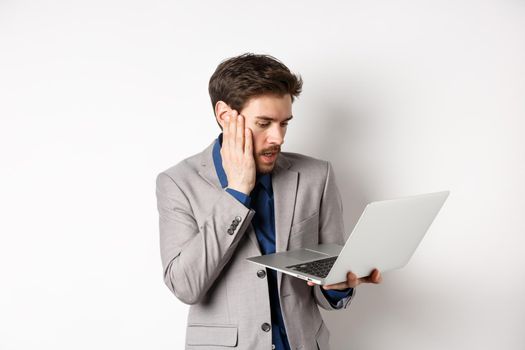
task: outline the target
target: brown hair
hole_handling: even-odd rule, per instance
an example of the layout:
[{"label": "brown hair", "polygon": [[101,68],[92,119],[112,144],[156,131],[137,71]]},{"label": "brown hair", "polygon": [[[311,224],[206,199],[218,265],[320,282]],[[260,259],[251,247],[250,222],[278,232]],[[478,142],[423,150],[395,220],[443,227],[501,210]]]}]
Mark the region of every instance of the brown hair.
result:
[{"label": "brown hair", "polygon": [[271,94],[282,96],[286,94],[290,94],[293,102],[295,97],[300,95],[302,87],[302,78],[298,75],[293,74],[284,64],[270,55],[266,55],[247,53],[241,55],[227,59],[219,64],[210,79],[208,89],[214,111],[217,102],[222,101],[239,112],[243,108],[245,103],[251,98],[258,95]]}]

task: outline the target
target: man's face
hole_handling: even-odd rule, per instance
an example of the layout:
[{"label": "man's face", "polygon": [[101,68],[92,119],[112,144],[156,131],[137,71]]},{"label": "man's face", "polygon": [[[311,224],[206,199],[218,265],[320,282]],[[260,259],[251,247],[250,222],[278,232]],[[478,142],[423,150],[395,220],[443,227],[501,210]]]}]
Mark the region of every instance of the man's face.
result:
[{"label": "man's face", "polygon": [[244,108],[239,113],[245,117],[245,127],[251,128],[253,136],[253,142],[254,156],[257,173],[269,173],[273,170],[276,160],[279,155],[281,145],[284,143],[284,139],[287,129],[288,122],[292,117],[292,102],[290,94],[283,95],[285,96],[267,95],[263,95],[252,98],[246,102]]}]

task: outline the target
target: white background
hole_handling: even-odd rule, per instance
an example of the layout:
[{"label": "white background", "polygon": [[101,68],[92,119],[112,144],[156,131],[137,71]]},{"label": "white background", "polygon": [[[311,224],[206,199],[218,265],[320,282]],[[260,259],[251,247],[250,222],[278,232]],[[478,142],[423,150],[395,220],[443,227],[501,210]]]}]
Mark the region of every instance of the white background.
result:
[{"label": "white background", "polygon": [[179,349],[183,347],[187,307],[171,295],[163,283],[158,244],[158,229],[154,181],[157,173],[206,147],[219,134],[207,93],[207,82],[220,60],[248,51],[273,54],[304,78],[304,92],[294,105],[294,117],[283,150],[304,153],[332,161],[344,200],[346,229],[350,230],[367,201],[447,189],[452,190],[449,199],[406,269],[386,274],[381,286],[362,286],[348,311],[323,314],[331,331],[333,349],[525,349],[524,209],[525,205],[525,4],[519,0],[469,1],[264,1],[196,2],[99,0],[69,1],[0,0],[0,349]]}]

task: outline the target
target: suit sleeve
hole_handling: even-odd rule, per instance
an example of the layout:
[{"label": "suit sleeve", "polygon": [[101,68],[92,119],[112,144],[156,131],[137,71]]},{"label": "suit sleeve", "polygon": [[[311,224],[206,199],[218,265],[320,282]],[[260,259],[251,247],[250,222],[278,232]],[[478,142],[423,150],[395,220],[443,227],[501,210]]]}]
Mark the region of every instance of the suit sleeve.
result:
[{"label": "suit sleeve", "polygon": [[[326,177],[324,189],[320,207],[319,222],[319,243],[332,243],[344,245],[344,227],[342,203],[340,193],[336,184],[334,172],[330,163],[327,161]],[[337,304],[333,306],[322,291],[320,286],[317,285],[313,287],[314,297],[318,305],[324,309],[331,310],[346,308],[349,304],[355,293],[355,289],[352,289],[347,296],[339,300]]]},{"label": "suit sleeve", "polygon": [[160,247],[165,283],[178,299],[187,304],[194,304],[199,302],[206,293],[231,257],[241,239],[248,227],[255,212],[247,208],[224,189],[205,219],[199,225],[196,220],[189,200],[174,180],[167,173],[160,173],[157,178],[156,185],[157,205],[159,213]]}]

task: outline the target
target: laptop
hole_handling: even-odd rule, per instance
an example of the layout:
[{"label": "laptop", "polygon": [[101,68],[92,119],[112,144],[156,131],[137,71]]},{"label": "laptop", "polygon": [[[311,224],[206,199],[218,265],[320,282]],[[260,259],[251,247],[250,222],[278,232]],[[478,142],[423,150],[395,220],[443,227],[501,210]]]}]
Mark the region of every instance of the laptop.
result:
[{"label": "laptop", "polygon": [[301,249],[247,258],[251,262],[272,269],[321,285],[332,284],[346,281],[347,272],[351,271],[359,277],[368,276],[375,267],[383,272],[401,268],[407,264],[449,195],[449,191],[444,191],[395,199],[372,202],[367,205],[344,246],[333,244],[320,244],[305,247]]}]

